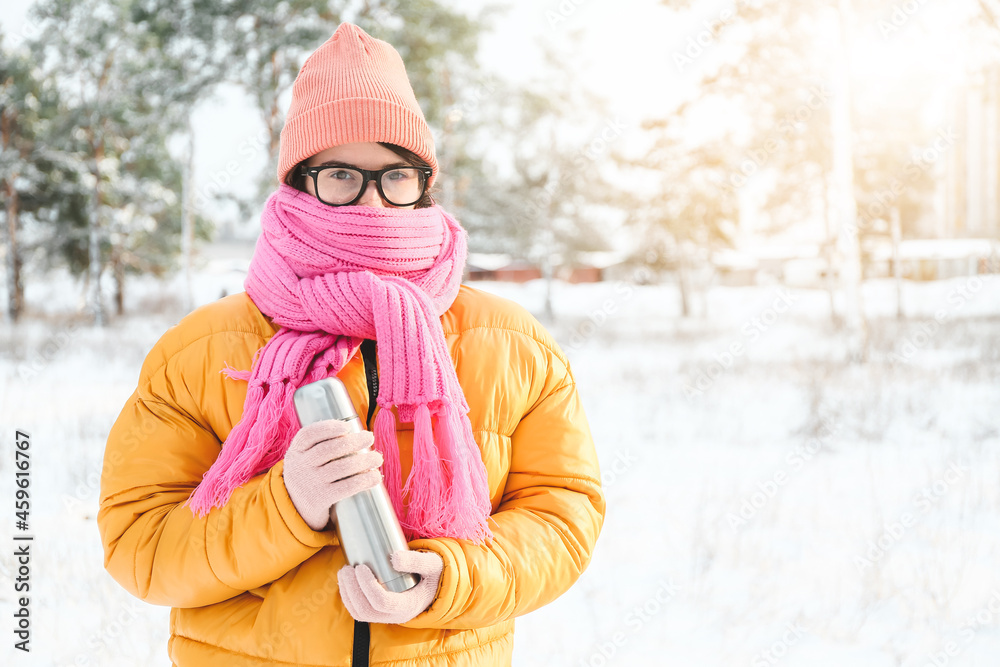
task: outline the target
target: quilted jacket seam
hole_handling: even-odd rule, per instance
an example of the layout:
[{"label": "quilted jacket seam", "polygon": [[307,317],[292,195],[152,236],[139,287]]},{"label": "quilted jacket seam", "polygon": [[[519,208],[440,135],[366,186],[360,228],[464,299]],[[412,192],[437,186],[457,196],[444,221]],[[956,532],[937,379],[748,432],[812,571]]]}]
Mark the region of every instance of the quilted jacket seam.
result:
[{"label": "quilted jacket seam", "polygon": [[565,366],[569,368],[568,360],[557,350],[527,331],[517,329],[507,326],[482,324],[472,326],[456,331],[444,331],[445,335],[456,335],[461,336],[468,332],[483,329],[508,332],[518,334],[532,341],[549,352]]},{"label": "quilted jacket seam", "polygon": [[324,665],[312,663],[292,662],[259,656],[244,652],[222,647],[211,643],[199,640],[175,631],[172,636],[182,639],[223,652],[258,661],[267,664],[272,664],[289,665],[295,667],[329,667]]},{"label": "quilted jacket seam", "polygon": [[417,656],[410,658],[395,659],[386,661],[370,662],[372,666],[378,665],[383,666],[415,664],[432,659],[463,653],[468,653],[476,649],[489,646],[497,642],[507,640],[512,635],[512,631],[509,631],[504,634],[493,639],[471,646],[467,646],[425,656]]},{"label": "quilted jacket seam", "polygon": [[[468,653],[476,649],[488,647],[498,642],[509,640],[513,630],[508,630],[503,635],[475,645],[452,649],[447,651],[409,658],[396,659],[379,661],[369,663],[373,666],[389,667],[394,665],[403,666],[410,664],[416,664],[433,659],[457,654]],[[185,640],[223,652],[271,664],[292,665],[296,667],[327,667],[319,664],[296,662],[290,662],[273,658],[268,658],[226,648],[190,637],[174,630],[173,636]]]},{"label": "quilted jacket seam", "polygon": [[227,330],[214,331],[203,334],[191,340],[186,342],[180,347],[172,352],[164,359],[162,363],[149,371],[148,377],[152,377],[162,370],[172,359],[192,346],[202,340],[216,335],[233,333],[248,336],[256,337],[266,341],[268,339],[260,332],[246,331],[235,329],[225,329]]}]

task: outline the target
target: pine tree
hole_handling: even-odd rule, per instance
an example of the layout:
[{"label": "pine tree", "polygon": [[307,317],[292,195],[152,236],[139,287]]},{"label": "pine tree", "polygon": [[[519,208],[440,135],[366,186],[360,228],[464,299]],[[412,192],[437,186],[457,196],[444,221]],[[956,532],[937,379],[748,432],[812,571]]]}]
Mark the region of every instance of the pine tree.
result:
[{"label": "pine tree", "polygon": [[227,47],[227,3],[201,0],[140,0],[131,5],[131,20],[160,55],[155,71],[159,76],[158,88],[166,93],[163,104],[168,105],[176,118],[180,133],[187,134],[186,151],[182,168],[180,202],[180,230],[181,263],[185,281],[184,299],[186,311],[193,308],[193,251],[198,221],[204,222],[196,210],[194,172],[195,138],[191,118],[195,104],[226,77],[232,58]]},{"label": "pine tree", "polygon": [[11,321],[17,321],[23,312],[24,304],[24,290],[22,276],[23,252],[19,246],[19,236],[21,209],[21,191],[35,173],[30,158],[33,151],[32,133],[38,102],[38,82],[32,78],[30,63],[27,58],[0,49],[0,177],[5,205],[4,209],[5,222],[4,226],[6,277],[8,292],[7,314]]},{"label": "pine tree", "polygon": [[80,206],[79,175],[71,157],[52,147],[49,141],[55,127],[60,123],[59,97],[53,83],[42,78],[30,56],[23,50],[9,50],[0,43],[0,181],[5,204],[3,208],[7,295],[7,313],[11,321],[18,321],[26,306],[24,296],[24,268],[28,257],[45,262],[37,251],[46,249],[43,226],[53,219],[63,216],[68,220],[79,219],[73,208]]},{"label": "pine tree", "polygon": [[[81,179],[89,191],[86,274],[89,287],[88,305],[99,326],[105,319],[100,281],[105,265],[109,265],[115,287],[114,301],[117,313],[123,312],[126,274],[137,271],[163,272],[178,252],[180,172],[165,149],[167,137],[182,124],[184,104],[195,97],[182,82],[184,72],[175,58],[164,58],[158,34],[134,16],[135,4],[121,0],[46,0],[35,7],[33,20],[40,25],[39,37],[32,43],[33,55],[46,77],[57,82],[63,101],[62,132],[49,137],[54,147],[88,166]],[[78,256],[67,257],[71,268],[79,268]],[[71,224],[73,219],[58,219],[57,225]]]}]

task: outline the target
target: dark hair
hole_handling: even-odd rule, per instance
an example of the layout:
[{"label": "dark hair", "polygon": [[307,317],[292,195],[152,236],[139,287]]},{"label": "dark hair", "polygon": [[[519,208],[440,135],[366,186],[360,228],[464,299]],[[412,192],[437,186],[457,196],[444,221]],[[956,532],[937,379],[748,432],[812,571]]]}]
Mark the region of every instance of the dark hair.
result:
[{"label": "dark hair", "polygon": [[[398,155],[409,165],[420,167],[431,167],[426,162],[412,151],[394,144],[383,142],[377,142],[382,146],[391,150]],[[295,165],[286,175],[284,183],[306,193],[305,175],[301,173],[301,169],[308,162],[308,158]],[[435,185],[428,187],[421,199],[415,204],[415,208],[426,208],[434,205],[433,195],[439,190]]]}]

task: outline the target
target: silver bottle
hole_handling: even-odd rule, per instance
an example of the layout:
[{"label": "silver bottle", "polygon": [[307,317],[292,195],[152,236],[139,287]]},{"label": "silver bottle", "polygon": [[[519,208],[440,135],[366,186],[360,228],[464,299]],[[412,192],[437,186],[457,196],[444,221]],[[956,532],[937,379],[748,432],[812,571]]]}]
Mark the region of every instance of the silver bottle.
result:
[{"label": "silver bottle", "polygon": [[[419,575],[398,572],[392,568],[389,557],[392,552],[409,549],[384,484],[380,483],[375,487],[359,492],[336,503],[331,510],[331,516],[347,561],[351,565],[365,564],[372,570],[379,582],[392,592],[404,592],[419,583]],[[339,379],[331,377],[302,386],[294,394],[295,407],[301,426],[328,419],[336,419],[346,422],[354,433],[364,430],[344,384]]]}]

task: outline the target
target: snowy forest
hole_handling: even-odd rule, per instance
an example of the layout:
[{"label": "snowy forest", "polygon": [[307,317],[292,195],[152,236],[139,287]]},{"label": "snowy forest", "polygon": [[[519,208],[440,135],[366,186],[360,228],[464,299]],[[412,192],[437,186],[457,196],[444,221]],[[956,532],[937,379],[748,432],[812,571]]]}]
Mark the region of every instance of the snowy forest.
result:
[{"label": "snowy forest", "polygon": [[[168,665],[169,610],[133,599],[106,574],[95,522],[105,441],[152,345],[185,314],[242,289],[263,204],[275,187],[279,142],[293,82],[305,58],[347,20],[397,47],[433,135],[441,172],[433,197],[469,231],[468,284],[524,305],[553,335],[573,367],[600,459],[608,512],[592,563],[576,585],[554,603],[517,620],[514,665],[819,665],[972,667],[1000,662],[1000,44],[1000,0],[679,0],[458,2],[454,0],[38,0],[0,3],[0,198],[3,322],[0,332],[0,421],[7,431],[0,469],[0,501],[16,498],[14,432],[31,432],[35,585],[32,653],[0,648],[4,665]],[[16,599],[13,519],[3,521],[0,602],[7,620]]]}]

